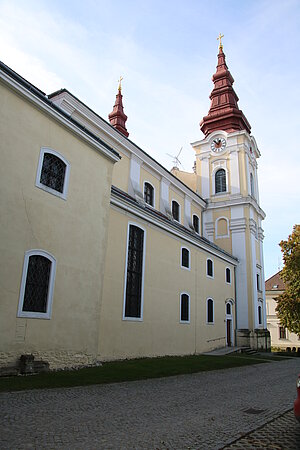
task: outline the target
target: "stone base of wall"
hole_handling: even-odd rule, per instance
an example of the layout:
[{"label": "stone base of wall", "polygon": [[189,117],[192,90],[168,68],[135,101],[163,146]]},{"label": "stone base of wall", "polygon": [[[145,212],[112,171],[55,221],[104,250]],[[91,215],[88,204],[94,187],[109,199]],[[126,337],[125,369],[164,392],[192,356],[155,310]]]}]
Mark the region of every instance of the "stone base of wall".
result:
[{"label": "stone base of wall", "polygon": [[240,329],[236,331],[236,338],[237,346],[242,347],[249,347],[258,351],[267,351],[267,352],[271,351],[271,340],[269,331],[266,329],[256,329],[252,331],[248,329]]},{"label": "stone base of wall", "polygon": [[[95,355],[81,353],[77,352],[65,351],[47,351],[43,352],[32,351],[28,352],[34,356],[35,360],[39,360],[48,361],[50,370],[71,368],[75,368],[83,366],[92,365],[99,363]],[[18,367],[21,353],[13,352],[5,353],[0,351],[0,367]]]}]

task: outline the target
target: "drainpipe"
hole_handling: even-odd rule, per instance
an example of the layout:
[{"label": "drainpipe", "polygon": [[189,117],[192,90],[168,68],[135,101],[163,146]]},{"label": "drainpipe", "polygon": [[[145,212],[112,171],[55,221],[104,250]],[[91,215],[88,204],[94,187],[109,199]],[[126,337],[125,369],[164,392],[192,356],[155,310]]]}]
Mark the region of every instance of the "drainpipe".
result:
[{"label": "drainpipe", "polygon": [[237,346],[237,296],[236,279],[236,266],[234,266],[234,288],[235,306],[235,346]]}]

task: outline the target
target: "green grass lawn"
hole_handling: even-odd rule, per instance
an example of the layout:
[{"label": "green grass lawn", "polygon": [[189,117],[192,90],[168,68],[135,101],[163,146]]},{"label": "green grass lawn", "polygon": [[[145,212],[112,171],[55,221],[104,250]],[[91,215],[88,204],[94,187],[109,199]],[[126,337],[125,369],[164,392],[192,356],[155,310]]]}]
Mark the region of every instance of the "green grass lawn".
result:
[{"label": "green grass lawn", "polygon": [[165,377],[183,374],[187,374],[205,371],[224,369],[255,364],[263,363],[267,360],[275,360],[272,356],[263,358],[256,356],[232,355],[223,356],[191,355],[193,356],[148,358],[129,360],[110,362],[105,363],[99,367],[84,368],[79,370],[50,372],[33,375],[9,377],[0,378],[0,391],[11,391],[31,389],[46,388],[68,387],[138,380],[150,378]]}]

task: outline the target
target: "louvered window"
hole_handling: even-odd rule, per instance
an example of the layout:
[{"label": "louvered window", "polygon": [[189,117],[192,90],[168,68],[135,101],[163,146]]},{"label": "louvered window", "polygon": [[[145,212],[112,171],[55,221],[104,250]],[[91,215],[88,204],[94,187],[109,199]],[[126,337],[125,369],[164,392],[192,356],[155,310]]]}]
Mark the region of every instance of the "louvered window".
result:
[{"label": "louvered window", "polygon": [[224,169],[220,169],[216,172],[215,177],[215,193],[219,193],[226,192],[226,174]]},{"label": "louvered window", "polygon": [[141,304],[142,292],[143,270],[143,258],[144,236],[144,231],[138,227],[130,224],[129,229],[128,249],[127,262],[126,292],[125,303],[125,317],[130,318],[141,318]]}]

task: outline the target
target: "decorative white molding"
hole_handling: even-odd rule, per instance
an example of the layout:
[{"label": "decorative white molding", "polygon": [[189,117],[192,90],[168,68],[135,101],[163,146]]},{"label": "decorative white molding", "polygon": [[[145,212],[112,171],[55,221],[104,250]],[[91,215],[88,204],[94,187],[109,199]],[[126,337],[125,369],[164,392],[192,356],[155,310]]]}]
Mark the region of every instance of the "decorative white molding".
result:
[{"label": "decorative white molding", "polygon": [[[222,238],[226,238],[230,237],[229,228],[229,221],[227,217],[222,216],[218,218],[217,217],[215,224],[215,238],[217,239]],[[227,224],[227,233],[223,235],[219,234],[218,233],[218,222],[221,220],[225,220]]]},{"label": "decorative white molding", "polygon": [[[66,200],[68,191],[70,171],[70,163],[58,152],[50,148],[46,147],[42,147],[40,151],[38,166],[35,185],[39,188],[49,193],[65,200]],[[41,174],[43,166],[45,152],[46,153],[52,154],[62,161],[65,165],[65,171],[63,187],[63,192],[60,192],[40,182]]]}]

